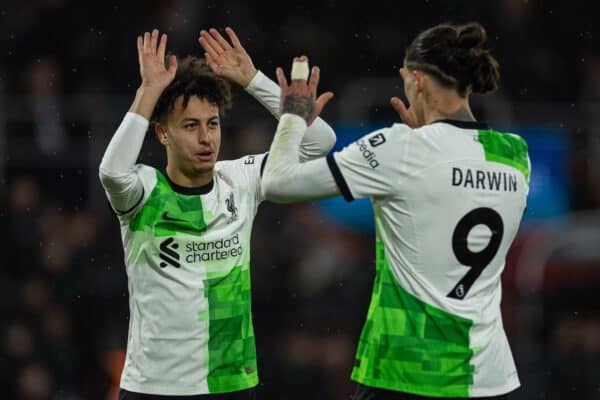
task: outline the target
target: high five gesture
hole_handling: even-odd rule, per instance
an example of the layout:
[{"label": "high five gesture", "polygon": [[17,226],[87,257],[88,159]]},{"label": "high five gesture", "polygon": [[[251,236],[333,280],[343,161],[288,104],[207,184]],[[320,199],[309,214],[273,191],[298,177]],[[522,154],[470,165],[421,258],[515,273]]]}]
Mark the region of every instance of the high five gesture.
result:
[{"label": "high five gesture", "polygon": [[301,65],[305,64],[306,72],[306,76],[295,77],[292,67],[292,79],[289,85],[282,68],[277,68],[276,72],[278,81],[281,88],[281,105],[282,113],[292,113],[300,116],[310,125],[320,114],[327,102],[333,98],[334,94],[331,92],[324,93],[317,97],[317,92],[320,75],[320,70],[317,66],[313,66],[309,78],[308,73],[308,60],[306,56],[294,57],[293,64]]}]

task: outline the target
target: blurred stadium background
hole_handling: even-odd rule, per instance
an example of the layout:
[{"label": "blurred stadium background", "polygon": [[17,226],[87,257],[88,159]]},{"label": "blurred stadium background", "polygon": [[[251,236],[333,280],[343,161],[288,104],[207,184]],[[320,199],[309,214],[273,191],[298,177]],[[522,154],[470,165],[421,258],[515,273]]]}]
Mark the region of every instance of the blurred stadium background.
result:
[{"label": "blurred stadium background", "polygon": [[[178,55],[201,54],[197,38],[200,28],[233,26],[258,67],[272,77],[278,64],[288,68],[292,57],[304,53],[322,69],[322,89],[337,93],[323,115],[337,130],[339,147],[374,128],[398,121],[387,102],[391,94],[403,94],[397,71],[406,45],[421,30],[438,22],[479,20],[488,30],[490,46],[502,65],[502,90],[485,98],[472,98],[475,115],[498,128],[522,134],[529,142],[534,170],[528,210],[504,272],[503,318],[523,382],[514,399],[600,399],[600,101],[600,36],[592,1],[535,1],[515,0],[471,1],[353,2],[329,0],[287,3],[228,1],[102,1],[44,0],[1,2],[0,13],[0,399],[116,399],[128,324],[127,290],[118,225],[108,207],[96,174],[102,152],[128,107],[139,81],[135,36],[154,27],[169,33],[169,48]],[[338,199],[288,207],[262,204],[255,224],[253,240],[253,303],[261,379],[259,399],[311,399],[346,399],[355,385],[349,381],[355,346],[365,316],[375,269],[371,215],[368,200],[347,205]],[[241,89],[235,89],[234,107],[224,119],[222,159],[266,151],[276,126],[274,119]],[[141,161],[162,167],[165,161],[163,150],[149,134]]]}]

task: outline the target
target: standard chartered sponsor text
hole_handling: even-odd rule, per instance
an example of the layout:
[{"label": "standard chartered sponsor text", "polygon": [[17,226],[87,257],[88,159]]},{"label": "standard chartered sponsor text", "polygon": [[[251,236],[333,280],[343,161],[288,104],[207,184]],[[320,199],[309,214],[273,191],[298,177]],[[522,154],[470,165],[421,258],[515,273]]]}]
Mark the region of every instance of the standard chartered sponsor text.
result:
[{"label": "standard chartered sponsor text", "polygon": [[207,242],[190,242],[185,245],[185,252],[186,250],[185,260],[187,263],[208,262],[208,261],[223,260],[232,257],[237,257],[241,255],[243,250],[239,240],[238,232],[228,239],[223,239]]}]

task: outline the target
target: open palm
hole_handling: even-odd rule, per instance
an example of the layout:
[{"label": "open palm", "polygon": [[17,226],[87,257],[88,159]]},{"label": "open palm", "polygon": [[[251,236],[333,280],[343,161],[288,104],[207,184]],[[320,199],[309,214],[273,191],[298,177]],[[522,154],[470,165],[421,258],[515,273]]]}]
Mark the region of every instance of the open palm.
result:
[{"label": "open palm", "polygon": [[143,36],[138,36],[137,40],[137,44],[141,77],[143,86],[162,90],[168,86],[173,80],[175,76],[177,68],[177,61],[175,55],[170,55],[168,68],[165,64],[165,55],[167,40],[167,35],[163,33],[159,41],[159,31],[155,28],[152,33],[147,32]]},{"label": "open palm", "polygon": [[209,29],[209,31],[202,30],[200,33],[199,41],[204,50],[208,65],[214,73],[232,81],[244,87],[248,85],[257,72],[250,57],[231,28],[227,27],[226,32],[230,40],[230,43],[214,28]]}]

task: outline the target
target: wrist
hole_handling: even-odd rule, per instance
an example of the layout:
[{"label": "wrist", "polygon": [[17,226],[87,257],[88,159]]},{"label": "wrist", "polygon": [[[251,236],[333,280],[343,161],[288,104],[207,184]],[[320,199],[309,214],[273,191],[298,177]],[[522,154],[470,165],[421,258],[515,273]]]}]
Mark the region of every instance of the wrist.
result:
[{"label": "wrist", "polygon": [[136,94],[138,95],[153,96],[154,96],[158,98],[162,93],[164,90],[164,88],[149,84],[143,83],[138,87]]},{"label": "wrist", "polygon": [[131,112],[138,114],[147,119],[150,120],[155,107],[162,93],[163,89],[158,88],[149,86],[141,85],[137,90],[134,100],[129,110]]},{"label": "wrist", "polygon": [[258,72],[258,70],[257,69],[253,67],[247,74],[245,74],[244,80],[241,82],[240,83],[243,88],[246,89],[248,88],[250,84],[256,76]]},{"label": "wrist", "polygon": [[314,100],[309,96],[305,95],[291,94],[282,97],[281,113],[283,114],[287,113],[294,114],[304,119],[308,123],[315,113],[315,105]]}]

